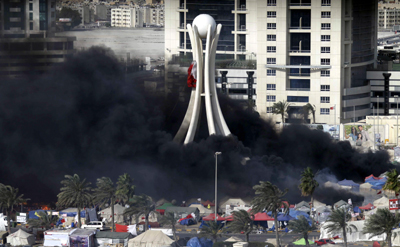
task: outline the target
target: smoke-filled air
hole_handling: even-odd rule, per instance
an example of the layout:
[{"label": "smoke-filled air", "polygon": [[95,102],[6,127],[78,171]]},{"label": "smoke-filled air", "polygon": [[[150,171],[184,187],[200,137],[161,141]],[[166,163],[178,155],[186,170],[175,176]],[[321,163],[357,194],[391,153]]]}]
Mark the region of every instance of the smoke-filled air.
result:
[{"label": "smoke-filled air", "polygon": [[212,199],[214,195],[215,152],[220,151],[218,166],[219,198],[224,196],[250,198],[255,195],[252,187],[260,181],[270,181],[282,189],[289,188],[286,198],[293,204],[303,200],[298,187],[301,172],[308,166],[315,172],[321,170],[317,178],[321,185],[315,193],[315,199],[331,204],[341,199],[352,198],[354,203],[361,203],[364,198],[323,187],[328,178],[340,180],[345,178],[360,182],[371,173],[377,176],[393,167],[386,152],[360,153],[353,149],[348,142],[334,142],[324,132],[297,125],[288,126],[278,133],[270,122],[263,121],[256,112],[245,110],[238,103],[220,95],[221,107],[233,137],[207,136],[205,126],[199,130],[198,140],[185,146],[172,141],[185,113],[187,103],[178,101],[173,92],[168,98],[163,95],[147,94],[143,87],[142,79],[127,79],[112,51],[105,48],[94,47],[76,55],[44,76],[34,80],[19,80],[0,83],[0,157],[1,165],[0,180],[17,188],[34,202],[55,202],[61,186],[60,182],[66,174],[76,173],[92,182],[103,176],[109,176],[115,181],[120,174],[129,173],[134,180],[137,194],[148,194],[157,200],[161,198],[181,200],[192,198]]}]

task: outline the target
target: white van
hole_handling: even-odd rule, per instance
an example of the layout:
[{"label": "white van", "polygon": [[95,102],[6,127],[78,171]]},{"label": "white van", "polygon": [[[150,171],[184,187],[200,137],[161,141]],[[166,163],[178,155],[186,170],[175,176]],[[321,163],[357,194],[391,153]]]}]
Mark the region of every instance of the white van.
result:
[{"label": "white van", "polygon": [[92,221],[88,223],[81,226],[82,229],[95,229],[104,230],[105,228],[105,226],[103,222],[99,221]]}]

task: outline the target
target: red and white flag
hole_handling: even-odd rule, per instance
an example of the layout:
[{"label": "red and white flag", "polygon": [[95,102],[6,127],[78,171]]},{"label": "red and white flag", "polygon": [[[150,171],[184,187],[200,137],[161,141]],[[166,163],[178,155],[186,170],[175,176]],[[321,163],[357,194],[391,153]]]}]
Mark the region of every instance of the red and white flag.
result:
[{"label": "red and white flag", "polygon": [[188,74],[187,83],[188,87],[196,87],[196,85],[197,65],[196,61],[193,61],[189,67],[188,70]]},{"label": "red and white flag", "polygon": [[335,108],[335,106],[331,107],[330,106],[330,110],[334,110]]}]

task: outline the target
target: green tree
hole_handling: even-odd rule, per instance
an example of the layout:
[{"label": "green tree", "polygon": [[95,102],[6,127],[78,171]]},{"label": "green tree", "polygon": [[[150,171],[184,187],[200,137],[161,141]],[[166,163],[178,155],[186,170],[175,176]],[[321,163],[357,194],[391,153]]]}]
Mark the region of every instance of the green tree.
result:
[{"label": "green tree", "polygon": [[207,222],[201,229],[200,234],[199,232],[199,237],[211,238],[214,244],[216,242],[218,238],[222,237],[222,224],[218,224],[216,221],[212,220],[208,221]]},{"label": "green tree", "polygon": [[16,206],[27,201],[28,199],[23,199],[24,195],[23,194],[19,194],[19,189],[13,187],[9,185],[0,184],[0,207],[1,209],[6,211],[7,220],[8,226],[8,231],[10,235],[11,233],[11,214]]},{"label": "green tree", "polygon": [[61,181],[61,183],[63,186],[60,190],[61,192],[57,195],[58,199],[57,204],[58,207],[77,207],[78,221],[78,227],[81,227],[81,217],[80,213],[83,208],[91,204],[92,200],[91,189],[91,183],[86,181],[86,179],[81,180],[77,174],[72,175],[74,176],[69,175],[65,175],[66,179]]},{"label": "green tree", "polygon": [[397,233],[393,233],[391,230],[399,226],[400,222],[400,216],[398,212],[392,214],[388,208],[378,208],[375,214],[371,215],[369,219],[365,223],[363,231],[364,234],[369,233],[371,234],[370,238],[380,235],[384,233],[386,234],[386,240],[388,247],[392,247],[392,243],[391,241],[392,235],[397,238]]},{"label": "green tree", "polygon": [[311,196],[311,206],[314,207],[314,201],[313,194],[315,190],[319,185],[319,184],[315,179],[315,175],[310,167],[308,167],[304,169],[304,170],[301,174],[300,185],[299,183],[299,188],[301,191],[302,196]]},{"label": "green tree", "polygon": [[117,182],[117,186],[116,197],[119,202],[123,204],[127,204],[129,201],[134,195],[135,190],[135,186],[131,183],[133,183],[133,179],[131,178],[129,174],[125,173],[119,177]]},{"label": "green tree", "polygon": [[343,238],[345,246],[346,247],[347,247],[347,237],[346,232],[352,233],[353,230],[357,230],[355,226],[348,223],[348,222],[351,218],[351,216],[347,209],[343,208],[344,209],[337,209],[332,211],[328,218],[326,222],[329,223],[324,226],[324,228],[329,232],[337,232],[342,231]]},{"label": "green tree", "polygon": [[117,190],[112,181],[109,177],[101,177],[103,178],[98,178],[96,184],[97,188],[93,189],[94,195],[94,203],[101,205],[100,206],[100,207],[104,207],[108,204],[111,208],[112,220],[112,232],[116,231],[115,230],[114,208],[116,201],[117,196],[116,195]]},{"label": "green tree", "polygon": [[82,19],[80,14],[79,11],[75,10],[72,9],[67,7],[64,7],[60,10],[62,11],[57,11],[56,15],[58,21],[58,18],[71,18],[71,28],[72,28],[80,24]]},{"label": "green tree", "polygon": [[396,195],[400,193],[400,185],[399,174],[397,170],[395,169],[394,169],[390,171],[386,172],[387,180],[385,184],[382,189],[394,191],[394,192]]},{"label": "green tree", "polygon": [[179,217],[176,217],[174,213],[172,212],[167,212],[161,217],[160,222],[163,225],[171,226],[171,228],[173,232],[173,236],[175,241],[177,240],[176,235],[176,225],[179,219]]},{"label": "green tree", "polygon": [[305,105],[304,105],[302,109],[304,113],[304,116],[305,120],[307,119],[310,113],[310,111],[313,117],[313,124],[315,124],[315,108],[312,104],[308,103]]},{"label": "green tree", "polygon": [[317,229],[313,221],[311,225],[310,225],[306,217],[302,215],[296,220],[293,220],[289,221],[288,228],[292,230],[293,230],[293,232],[300,234],[304,237],[306,245],[306,246],[310,246],[308,239],[309,232]]},{"label": "green tree", "polygon": [[288,102],[284,101],[280,101],[275,103],[274,103],[272,107],[272,113],[274,114],[281,115],[282,119],[282,123],[285,123],[285,114],[287,113],[288,107],[291,105]]},{"label": "green tree", "polygon": [[130,206],[129,208],[125,209],[124,214],[126,216],[134,217],[133,216],[139,217],[140,215],[144,215],[145,219],[145,228],[144,226],[145,231],[147,230],[149,223],[149,215],[152,213],[157,213],[155,210],[155,203],[151,197],[146,195],[142,195],[138,196],[134,196],[131,201]]},{"label": "green tree", "polygon": [[246,237],[246,242],[249,242],[249,235],[253,229],[254,227],[254,215],[252,215],[245,210],[241,209],[242,210],[235,211],[232,213],[233,217],[233,221],[229,223],[228,230],[235,233],[239,233],[244,232],[244,233]]},{"label": "green tree", "polygon": [[58,216],[54,215],[52,215],[52,211],[48,212],[50,213],[43,212],[45,211],[41,211],[39,212],[38,213],[38,219],[28,219],[27,224],[28,224],[30,228],[35,228],[44,227],[46,230],[51,228],[55,226],[58,220]]},{"label": "green tree", "polygon": [[281,209],[283,205],[284,213],[286,216],[289,211],[289,203],[283,197],[287,194],[288,190],[281,191],[279,188],[268,181],[264,182],[260,180],[260,184],[253,187],[256,195],[251,202],[252,206],[253,212],[271,211],[274,218],[275,225],[276,239],[277,246],[281,245],[280,244],[278,227],[279,229],[278,220],[277,222],[278,213]]}]

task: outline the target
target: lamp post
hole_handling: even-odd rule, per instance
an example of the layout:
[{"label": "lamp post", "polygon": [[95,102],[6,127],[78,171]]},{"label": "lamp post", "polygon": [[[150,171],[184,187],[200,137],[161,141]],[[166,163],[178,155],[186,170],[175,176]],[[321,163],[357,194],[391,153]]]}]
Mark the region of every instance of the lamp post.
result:
[{"label": "lamp post", "polygon": [[378,130],[378,134],[380,137],[379,122],[379,95],[377,95],[377,120]]},{"label": "lamp post", "polygon": [[397,107],[396,114],[396,146],[398,146],[398,109],[399,111],[398,106],[399,106],[398,103],[398,97],[399,99],[398,95],[393,96],[396,98]]},{"label": "lamp post", "polygon": [[217,170],[218,160],[218,156],[219,154],[220,156],[221,152],[215,152],[215,222],[217,222],[217,206],[218,208],[217,203]]}]

